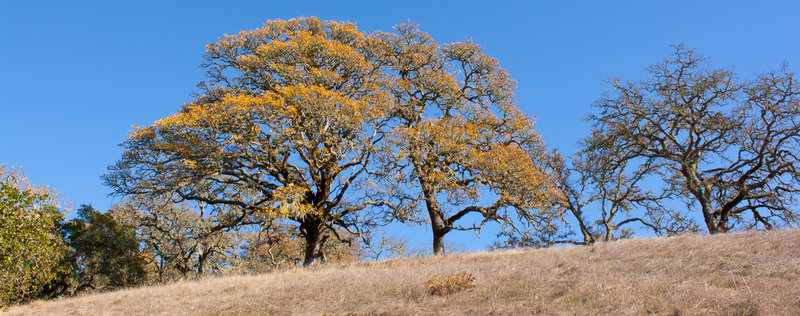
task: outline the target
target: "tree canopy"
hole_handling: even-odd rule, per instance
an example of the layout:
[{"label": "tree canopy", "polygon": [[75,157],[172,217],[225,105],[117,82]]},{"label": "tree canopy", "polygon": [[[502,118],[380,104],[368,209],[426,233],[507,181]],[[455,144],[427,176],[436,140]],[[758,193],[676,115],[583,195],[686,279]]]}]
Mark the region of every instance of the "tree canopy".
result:
[{"label": "tree canopy", "polygon": [[48,285],[41,295],[51,297],[77,293],[89,290],[108,290],[143,284],[146,280],[146,265],[145,254],[140,251],[140,244],[131,227],[118,222],[110,213],[104,213],[97,211],[90,205],[82,205],[77,211],[77,217],[60,224],[60,229],[67,252],[63,259],[64,270],[52,281]]},{"label": "tree canopy", "polygon": [[710,68],[708,60],[678,45],[671,57],[649,68],[650,79],[639,82],[610,81],[614,90],[596,104],[599,113],[590,117],[600,142],[606,147],[627,152],[625,159],[637,158],[662,166],[656,169],[665,184],[664,190],[684,200],[687,206],[698,205],[708,232],[712,234],[733,229],[763,227],[769,229],[777,225],[797,224],[796,202],[800,178],[797,149],[800,144],[800,88],[794,74],[784,67],[777,71],[760,74],[749,80],[740,79],[732,71]]},{"label": "tree canopy", "polygon": [[302,18],[286,21],[270,21],[261,28],[223,37],[207,47],[205,65],[209,79],[201,84],[202,93],[178,113],[147,127],[135,129],[123,145],[125,152],[118,163],[110,167],[104,181],[119,195],[165,195],[176,201],[189,201],[228,206],[231,211],[220,217],[219,229],[235,226],[252,217],[285,218],[296,222],[307,243],[305,263],[310,264],[322,256],[321,247],[330,236],[336,236],[336,226],[358,234],[367,221],[358,212],[379,202],[369,200],[350,190],[363,176],[375,149],[375,143],[383,137],[382,123],[392,101],[381,87],[380,66],[366,48],[368,40],[353,24],[324,21],[314,18]]},{"label": "tree canopy", "polygon": [[[409,219],[423,201],[434,231],[434,252],[441,253],[443,235],[453,229],[479,229],[480,225],[465,227],[452,224],[470,212],[511,227],[510,210],[531,222],[549,215],[542,211],[551,193],[551,180],[540,161],[546,150],[529,117],[517,109],[513,96],[514,82],[495,60],[482,53],[480,47],[471,43],[438,44],[411,24],[396,27],[399,34],[387,33],[363,34],[352,24],[308,18],[270,21],[261,28],[222,38],[207,47],[205,67],[209,72],[196,99],[176,114],[147,127],[135,129],[124,144],[125,154],[104,179],[120,195],[163,195],[177,203],[183,201],[228,206],[230,211],[220,218],[219,230],[232,227],[254,218],[285,218],[296,222],[307,243],[306,265],[321,257],[322,246],[330,236],[338,236],[336,226],[358,236],[375,224],[370,215],[380,209],[391,210],[394,218]],[[484,205],[477,203],[481,199],[492,199]],[[395,191],[377,189],[381,186]]]},{"label": "tree canopy", "polygon": [[[513,90],[517,86],[509,74],[499,66],[498,61],[484,54],[481,47],[470,42],[459,42],[440,45],[414,25],[404,24],[396,27],[398,33],[380,33],[373,39],[376,53],[385,63],[384,71],[391,76],[390,88],[396,102],[392,112],[393,128],[383,148],[381,176],[384,200],[390,201],[400,220],[413,221],[419,211],[424,210],[433,232],[433,252],[443,254],[443,236],[453,230],[479,230],[485,221],[496,221],[508,229],[516,230],[515,224],[526,224],[550,221],[554,215],[548,206],[557,196],[554,178],[545,168],[546,149],[530,118],[517,108]],[[467,214],[478,214],[482,220],[480,224],[458,224]]]}]

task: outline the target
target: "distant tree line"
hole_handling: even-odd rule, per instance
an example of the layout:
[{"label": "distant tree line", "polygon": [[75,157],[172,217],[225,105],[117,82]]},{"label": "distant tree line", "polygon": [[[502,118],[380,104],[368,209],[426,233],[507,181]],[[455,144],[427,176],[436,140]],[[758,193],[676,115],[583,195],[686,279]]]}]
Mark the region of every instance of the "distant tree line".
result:
[{"label": "distant tree line", "polygon": [[581,140],[578,152],[568,156],[546,148],[530,117],[517,108],[512,77],[472,42],[440,44],[411,24],[398,25],[394,33],[358,31],[354,24],[303,18],[267,22],[262,28],[220,38],[206,49],[207,80],[200,83],[196,98],[173,115],[132,131],[121,158],[102,179],[123,202],[102,213],[85,204],[67,221],[57,198],[49,189],[29,185],[21,173],[0,168],[0,295],[3,305],[26,300],[230,273],[258,273],[281,267],[366,258],[409,255],[404,243],[386,236],[378,239],[377,228],[392,222],[430,225],[433,254],[445,254],[445,235],[455,230],[479,230],[490,221],[502,227],[494,247],[541,247],[564,243],[582,245],[627,238],[643,231],[665,236],[704,230],[711,234],[740,230],[796,227],[800,130],[797,80],[787,67],[743,80],[728,70],[712,68],[706,59],[678,45],[668,59],[649,68],[650,78],[639,82],[610,81],[612,89],[595,104],[590,135]]}]

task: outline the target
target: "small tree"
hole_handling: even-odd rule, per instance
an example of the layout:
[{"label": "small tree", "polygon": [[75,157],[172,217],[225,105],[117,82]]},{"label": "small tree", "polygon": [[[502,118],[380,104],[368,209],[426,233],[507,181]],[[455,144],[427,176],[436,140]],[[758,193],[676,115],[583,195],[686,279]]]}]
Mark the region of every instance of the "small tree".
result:
[{"label": "small tree", "polygon": [[57,232],[57,224],[64,218],[57,205],[57,197],[52,191],[44,187],[32,186],[21,173],[8,170],[0,165],[0,223],[4,226],[0,230],[0,306],[18,302],[33,295],[45,284],[55,277],[65,252],[65,248]]},{"label": "small tree", "polygon": [[582,141],[582,149],[569,159],[570,165],[556,154],[554,171],[559,175],[559,188],[562,192],[561,206],[577,227],[569,232],[578,232],[579,239],[562,238],[551,242],[587,245],[600,241],[608,241],[630,237],[634,234],[637,226],[651,231],[657,235],[674,235],[698,230],[697,226],[683,213],[665,206],[661,202],[671,197],[672,192],[646,188],[658,182],[658,172],[663,167],[652,160],[641,160],[629,156],[630,153],[614,145],[614,141],[595,133]]},{"label": "small tree", "polygon": [[[544,221],[552,215],[546,207],[555,195],[553,179],[545,169],[545,146],[534,129],[532,119],[517,109],[513,93],[515,82],[498,64],[496,60],[482,53],[480,46],[470,43],[455,43],[440,45],[413,25],[401,25],[396,28],[399,34],[378,33],[370,46],[386,66],[382,69],[391,77],[390,86],[396,105],[391,113],[394,128],[383,148],[381,182],[375,189],[383,189],[377,196],[390,204],[396,217],[405,221],[415,221],[418,209],[423,208],[433,233],[433,253],[444,254],[444,236],[452,230],[479,230],[486,221],[500,222],[506,228],[515,229],[515,223]],[[478,214],[482,220],[479,224],[468,225],[458,224],[469,214]]]},{"label": "small tree", "polygon": [[746,229],[760,226],[769,229],[777,225],[794,225],[798,223],[795,208],[800,179],[797,149],[800,145],[800,103],[798,85],[795,75],[783,67],[780,71],[761,74],[750,80],[740,80],[731,71],[709,68],[707,61],[692,51],[678,46],[671,57],[649,69],[652,78],[641,82],[610,81],[615,91],[596,103],[599,113],[590,117],[599,136],[607,140],[606,145],[628,153],[632,157],[655,163],[669,193],[682,198],[689,206],[698,205],[709,234],[726,232],[738,225]]},{"label": "small tree", "polygon": [[[112,208],[111,214],[121,222],[133,228],[137,242],[141,243],[160,282],[176,279],[183,279],[215,272],[228,265],[237,246],[236,235],[227,227],[225,217],[231,214],[225,206],[215,207],[202,204],[196,209],[186,204],[175,204],[166,199],[140,199],[130,199]],[[250,220],[240,222],[238,227],[253,225],[259,222]]]},{"label": "small tree", "polygon": [[50,296],[58,296],[66,294],[74,294],[87,290],[108,290],[143,284],[146,280],[146,261],[133,230],[117,221],[112,215],[96,211],[89,205],[82,205],[78,210],[78,217],[61,224],[61,230],[68,250],[63,265],[70,268],[51,282],[43,294]]}]

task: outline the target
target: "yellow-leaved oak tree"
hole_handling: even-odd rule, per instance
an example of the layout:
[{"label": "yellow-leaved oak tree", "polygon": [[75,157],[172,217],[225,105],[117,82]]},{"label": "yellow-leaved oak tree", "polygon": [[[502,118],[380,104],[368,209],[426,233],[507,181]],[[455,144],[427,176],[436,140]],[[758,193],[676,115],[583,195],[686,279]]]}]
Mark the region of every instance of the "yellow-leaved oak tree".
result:
[{"label": "yellow-leaved oak tree", "polygon": [[125,153],[103,178],[117,195],[167,196],[177,202],[192,202],[226,206],[229,211],[214,218],[218,222],[217,229],[229,229],[254,217],[295,221],[306,242],[304,264],[309,265],[323,257],[323,244],[341,228],[357,234],[370,222],[366,210],[382,202],[368,199],[360,190],[354,190],[369,165],[377,144],[384,136],[383,129],[392,100],[382,83],[382,60],[374,58],[369,39],[352,24],[320,20],[315,18],[268,21],[262,28],[223,37],[206,48],[207,81],[201,83],[197,99],[183,106],[179,112],[143,128],[136,128],[122,145]]},{"label": "yellow-leaved oak tree", "polygon": [[[484,54],[481,47],[468,41],[440,45],[414,25],[404,24],[396,27],[397,33],[376,33],[370,46],[384,65],[383,71],[391,77],[390,86],[395,102],[391,115],[393,129],[383,144],[380,159],[382,170],[375,173],[380,181],[373,193],[388,204],[397,219],[404,221],[429,222],[433,233],[432,249],[435,254],[444,254],[444,235],[454,230],[479,230],[488,220],[500,223],[504,230],[524,231],[517,226],[521,224],[546,227],[559,216],[549,207],[558,196],[554,179],[546,169],[547,152],[539,134],[535,132],[533,120],[517,108],[513,91],[517,84],[496,60]],[[463,220],[469,214],[479,214],[480,221]],[[427,220],[417,216],[427,211]]]}]

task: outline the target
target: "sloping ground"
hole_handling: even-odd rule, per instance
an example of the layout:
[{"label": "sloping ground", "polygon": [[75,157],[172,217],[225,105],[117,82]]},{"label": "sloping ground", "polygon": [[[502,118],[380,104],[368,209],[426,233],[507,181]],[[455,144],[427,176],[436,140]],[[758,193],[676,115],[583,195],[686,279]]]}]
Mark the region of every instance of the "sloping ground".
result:
[{"label": "sloping ground", "polygon": [[[191,314],[209,315],[302,314],[536,314],[706,314],[739,315],[766,314],[800,315],[800,230],[742,233],[713,236],[685,236],[669,238],[628,240],[587,247],[457,255],[440,258],[421,258],[327,266],[282,271],[263,275],[229,277],[127,290],[54,301],[42,301],[10,308],[11,314],[160,315]],[[467,271],[475,277],[474,288],[446,296],[429,295],[424,284],[433,274]]]}]

